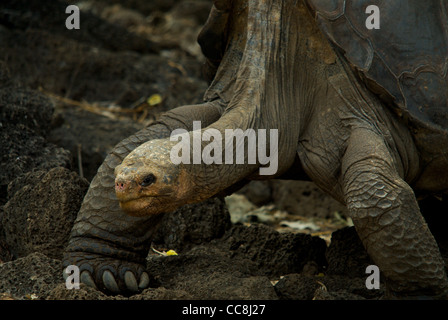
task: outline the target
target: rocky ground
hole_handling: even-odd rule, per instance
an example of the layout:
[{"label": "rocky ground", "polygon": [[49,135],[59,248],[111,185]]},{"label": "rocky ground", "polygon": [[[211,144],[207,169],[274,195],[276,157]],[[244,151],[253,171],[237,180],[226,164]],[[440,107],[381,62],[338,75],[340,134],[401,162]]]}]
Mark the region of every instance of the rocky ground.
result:
[{"label": "rocky ground", "polygon": [[[67,290],[62,277],[61,256],[89,182],[109,150],[122,139],[149,124],[163,112],[177,106],[199,102],[207,85],[201,74],[203,58],[195,39],[212,6],[209,0],[120,1],[87,0],[75,3],[82,9],[80,30],[66,30],[65,25],[67,2],[51,0],[45,1],[3,0],[0,6],[0,179],[0,299],[297,299],[379,299],[384,295],[383,284],[379,290],[367,290],[365,269],[371,262],[345,213],[345,208],[324,194],[311,182],[285,181],[253,182],[226,199],[214,198],[201,204],[187,206],[165,217],[147,258],[147,269],[154,278],[149,289],[130,297],[108,296],[84,285],[78,290]],[[433,213],[443,207],[433,199],[421,203],[422,209],[426,208],[446,259],[441,217]],[[178,255],[166,255],[167,250],[175,250]]]}]

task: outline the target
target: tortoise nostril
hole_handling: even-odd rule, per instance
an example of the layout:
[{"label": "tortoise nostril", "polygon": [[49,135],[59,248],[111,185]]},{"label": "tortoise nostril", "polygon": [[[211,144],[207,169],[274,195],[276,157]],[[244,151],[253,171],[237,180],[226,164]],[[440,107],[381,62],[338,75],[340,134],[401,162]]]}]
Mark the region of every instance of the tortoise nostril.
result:
[{"label": "tortoise nostril", "polygon": [[126,188],[126,184],[122,182],[116,182],[115,185],[116,190],[121,191],[125,190]]}]

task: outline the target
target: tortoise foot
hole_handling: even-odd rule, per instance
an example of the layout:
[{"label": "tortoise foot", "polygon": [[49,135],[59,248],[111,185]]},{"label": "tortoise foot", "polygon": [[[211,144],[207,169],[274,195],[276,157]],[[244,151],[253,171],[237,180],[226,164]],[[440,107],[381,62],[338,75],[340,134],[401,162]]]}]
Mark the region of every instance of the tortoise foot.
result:
[{"label": "tortoise foot", "polygon": [[67,279],[70,273],[66,273],[66,268],[70,265],[76,265],[79,269],[79,281],[91,287],[93,287],[103,292],[111,294],[119,294],[128,295],[137,293],[149,286],[150,278],[143,265],[136,263],[122,260],[118,260],[111,257],[103,256],[96,254],[82,253],[84,252],[74,253],[72,252],[64,257],[63,265],[64,271],[63,270],[64,279]]}]

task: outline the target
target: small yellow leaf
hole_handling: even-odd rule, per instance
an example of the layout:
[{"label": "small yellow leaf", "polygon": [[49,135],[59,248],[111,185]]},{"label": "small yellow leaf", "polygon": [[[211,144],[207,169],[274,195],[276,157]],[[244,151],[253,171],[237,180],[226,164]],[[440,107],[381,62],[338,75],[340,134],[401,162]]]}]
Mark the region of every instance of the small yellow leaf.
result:
[{"label": "small yellow leaf", "polygon": [[159,94],[153,94],[147,99],[147,103],[151,106],[154,106],[160,104],[162,101],[162,96]]},{"label": "small yellow leaf", "polygon": [[178,255],[177,252],[174,251],[174,250],[170,250],[166,252],[166,254],[167,256]]}]

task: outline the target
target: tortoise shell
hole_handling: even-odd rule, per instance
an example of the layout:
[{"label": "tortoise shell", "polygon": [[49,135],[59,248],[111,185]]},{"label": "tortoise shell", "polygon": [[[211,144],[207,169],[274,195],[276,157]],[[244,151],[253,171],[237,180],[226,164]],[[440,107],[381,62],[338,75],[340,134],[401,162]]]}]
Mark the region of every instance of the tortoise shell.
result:
[{"label": "tortoise shell", "polygon": [[[439,0],[422,1],[418,0],[306,0],[321,30],[340,51],[366,82],[367,86],[384,100],[392,103],[397,113],[415,124],[446,133],[448,129],[448,85],[447,80],[448,58],[448,2]],[[379,10],[379,29],[368,29],[365,22],[370,14],[365,11],[369,5],[376,5]]]}]

